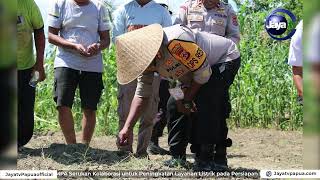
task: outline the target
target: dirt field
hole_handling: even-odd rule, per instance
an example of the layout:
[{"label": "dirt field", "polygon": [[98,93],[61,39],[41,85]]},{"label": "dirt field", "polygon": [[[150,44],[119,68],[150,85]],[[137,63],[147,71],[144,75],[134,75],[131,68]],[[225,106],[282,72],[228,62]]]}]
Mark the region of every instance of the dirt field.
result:
[{"label": "dirt field", "polygon": [[[118,153],[115,144],[115,137],[110,136],[100,137],[94,137],[92,141],[91,148],[87,149],[80,144],[69,146],[64,145],[64,140],[61,133],[49,133],[46,135],[35,135],[28,145],[19,152],[18,159],[18,169],[38,169],[78,170],[167,170],[168,168],[161,163],[171,157],[169,156],[152,155],[148,158],[138,159],[130,155]],[[303,158],[302,154],[303,144],[302,132],[294,131],[288,131],[290,132],[272,130],[256,129],[235,129],[230,131],[229,135],[233,140],[233,146],[228,149],[228,154],[229,166],[233,169],[245,169],[249,170],[272,169],[301,169],[303,164]],[[166,136],[161,139],[161,143],[163,147],[168,148]],[[189,151],[188,159],[191,163],[194,159]]]}]

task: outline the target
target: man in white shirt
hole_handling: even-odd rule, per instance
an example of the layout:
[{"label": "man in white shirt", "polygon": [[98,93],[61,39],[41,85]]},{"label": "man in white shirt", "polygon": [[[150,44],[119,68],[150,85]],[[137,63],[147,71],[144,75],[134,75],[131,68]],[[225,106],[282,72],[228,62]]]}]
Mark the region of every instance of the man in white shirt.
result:
[{"label": "man in white shirt", "polygon": [[300,21],[296,28],[296,31],[294,35],[291,40],[289,52],[289,55],[288,64],[292,66],[293,80],[298,93],[298,101],[301,105],[302,104],[303,94],[303,54],[302,39],[303,27],[303,23],[304,22]]},{"label": "man in white shirt", "polygon": [[59,122],[67,144],[72,144],[76,143],[73,117],[71,111],[76,90],[78,86],[80,90],[81,106],[83,110],[82,129],[83,127],[82,142],[89,145],[95,128],[97,104],[99,101],[103,88],[102,75],[103,69],[102,56],[101,51],[109,46],[110,40],[109,31],[111,27],[109,22],[107,10],[101,2],[93,0],[55,0],[50,8],[48,20],[49,28],[49,42],[59,47],[58,48],[54,63],[55,72],[54,91],[54,98],[58,112]]},{"label": "man in white shirt", "polygon": [[[140,28],[154,23],[158,23],[164,27],[170,26],[172,24],[171,17],[168,11],[160,5],[155,2],[151,0],[133,0],[121,6],[115,11],[114,16],[113,38],[113,42],[115,41],[116,37],[123,34]],[[141,121],[139,128],[138,141],[136,153],[137,156],[143,156],[147,155],[147,148],[149,144],[151,138],[153,125],[154,125],[154,119],[157,112],[159,99],[159,90],[160,78],[155,76],[153,82],[153,89],[152,98],[150,98],[148,107],[141,117]],[[118,94],[118,104],[119,126],[119,132],[123,127],[124,125],[130,110],[130,106],[132,101],[137,84],[137,80],[125,85],[119,85]],[[120,145],[117,139],[117,145],[119,150],[132,152],[132,144],[133,140],[131,139],[129,144],[125,146]],[[133,134],[131,134],[129,138],[133,138]]]},{"label": "man in white shirt", "polygon": [[[189,0],[180,6],[179,15],[175,21],[175,24],[182,24],[186,25],[192,29],[196,31],[200,31],[209,33],[214,34],[228,38],[237,44],[239,44],[240,40],[240,28],[237,16],[231,5],[222,1],[218,0]],[[227,152],[227,148],[224,143],[222,144],[217,144],[213,150],[213,152],[216,166],[227,167],[227,160],[226,156]],[[220,113],[216,115],[216,120],[221,119],[221,121],[226,121],[230,114],[231,106],[230,98],[227,93],[226,96],[219,107],[224,107],[224,110],[219,111]],[[220,128],[224,130],[220,132],[225,136],[226,141],[229,141],[228,134],[228,128],[226,123],[222,123]],[[199,150],[199,144],[192,144],[190,148],[193,153]]]}]

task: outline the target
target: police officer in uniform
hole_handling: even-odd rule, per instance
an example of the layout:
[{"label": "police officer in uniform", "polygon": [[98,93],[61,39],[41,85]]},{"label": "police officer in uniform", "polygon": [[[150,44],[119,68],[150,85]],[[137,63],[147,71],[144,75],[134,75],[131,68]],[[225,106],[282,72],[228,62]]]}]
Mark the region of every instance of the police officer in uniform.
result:
[{"label": "police officer in uniform", "polygon": [[[237,17],[235,12],[229,4],[222,2],[218,0],[189,0],[184,4],[180,7],[179,16],[175,21],[175,24],[182,24],[186,25],[192,29],[197,31],[201,31],[210,33],[225,37],[230,39],[237,44],[239,43],[240,39],[240,32]],[[231,109],[231,105],[230,100],[228,92],[225,97],[220,102],[222,107],[226,109],[218,112],[222,112],[216,115],[216,121],[221,121],[221,129],[225,129],[221,133],[221,138],[226,140],[224,142],[222,139],[220,144],[216,144],[214,151],[214,156],[216,167],[223,169],[227,168],[226,150],[226,146],[231,146],[232,142],[231,139],[227,139],[228,130],[226,120],[229,116]],[[199,150],[200,146],[194,143],[191,147],[192,152]]]},{"label": "police officer in uniform", "polygon": [[239,43],[240,39],[240,32],[236,12],[232,9],[231,5],[221,2],[218,0],[189,0],[184,4],[180,7],[179,14],[174,23],[175,24],[183,24],[189,27],[194,30],[207,32],[213,34],[214,34],[228,38],[232,40],[237,44]]},{"label": "police officer in uniform", "polygon": [[[203,32],[194,32],[189,28],[183,25],[177,25],[161,29],[159,25],[155,24],[123,35],[118,37],[116,41],[117,67],[117,76],[119,83],[124,84],[131,83],[137,76],[138,83],[128,116],[125,125],[119,133],[119,140],[122,145],[130,144],[132,131],[135,123],[146,107],[148,99],[151,97],[153,72],[156,71],[163,77],[180,81],[181,86],[169,90],[171,95],[167,105],[168,113],[169,143],[172,159],[164,163],[168,166],[186,165],[186,149],[189,139],[191,129],[196,129],[193,137],[194,141],[199,144],[200,150],[195,152],[197,156],[195,170],[200,171],[208,171],[215,170],[215,166],[212,155],[212,147],[220,142],[219,136],[223,130],[220,128],[223,121],[214,120],[215,115],[221,112],[223,109],[219,103],[228,93],[229,88],[232,83],[240,65],[240,54],[235,43],[229,39],[216,35]],[[192,114],[194,112],[197,118],[194,122],[191,128]]]}]

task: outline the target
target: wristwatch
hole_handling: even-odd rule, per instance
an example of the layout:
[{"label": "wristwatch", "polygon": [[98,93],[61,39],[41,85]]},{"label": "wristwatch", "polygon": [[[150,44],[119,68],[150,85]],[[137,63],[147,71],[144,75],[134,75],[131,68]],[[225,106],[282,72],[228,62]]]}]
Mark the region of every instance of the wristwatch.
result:
[{"label": "wristwatch", "polygon": [[193,106],[193,105],[192,101],[183,100],[182,102],[185,108],[187,109],[191,109]]}]

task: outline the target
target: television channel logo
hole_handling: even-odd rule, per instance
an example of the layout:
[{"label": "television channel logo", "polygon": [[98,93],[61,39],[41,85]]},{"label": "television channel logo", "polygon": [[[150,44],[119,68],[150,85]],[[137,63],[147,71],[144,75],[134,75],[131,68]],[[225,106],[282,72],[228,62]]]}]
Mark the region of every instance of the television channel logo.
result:
[{"label": "television channel logo", "polygon": [[297,20],[294,14],[288,10],[280,8],[276,8],[278,9],[273,10],[268,16],[265,21],[265,28],[270,37],[271,37],[276,40],[280,40],[279,41],[290,39],[293,36],[296,31],[296,29],[294,28],[290,30],[288,30],[288,27],[289,23],[286,17],[286,16],[290,18],[290,21],[294,23],[295,24]]}]

